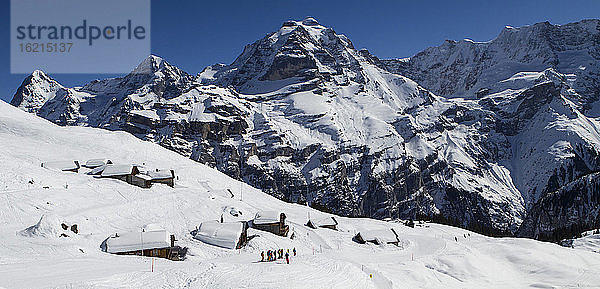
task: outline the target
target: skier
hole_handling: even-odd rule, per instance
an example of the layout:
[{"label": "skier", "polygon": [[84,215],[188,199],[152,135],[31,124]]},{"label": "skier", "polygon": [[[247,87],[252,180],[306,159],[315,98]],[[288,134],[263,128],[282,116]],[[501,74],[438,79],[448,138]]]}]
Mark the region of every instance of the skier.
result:
[{"label": "skier", "polygon": [[267,261],[271,261],[271,250],[268,250],[267,253]]},{"label": "skier", "polygon": [[293,255],[296,256],[296,249],[294,246],[293,251]]},{"label": "skier", "polygon": [[289,264],[289,253],[286,252],[285,256],[286,260],[286,263]]},{"label": "skier", "polygon": [[265,257],[265,253],[263,250],[261,253],[261,262],[263,262]]},{"label": "skier", "polygon": [[455,235],[455,240],[457,243],[457,237]]}]

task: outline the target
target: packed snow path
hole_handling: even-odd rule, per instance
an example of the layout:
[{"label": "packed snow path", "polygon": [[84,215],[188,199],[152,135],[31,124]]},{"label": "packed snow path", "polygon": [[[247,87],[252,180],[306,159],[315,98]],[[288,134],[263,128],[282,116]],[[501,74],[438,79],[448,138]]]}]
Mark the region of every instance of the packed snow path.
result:
[{"label": "packed snow path", "polygon": [[[323,218],[328,215],[300,205],[284,203],[218,172],[153,144],[141,141],[126,133],[79,127],[59,127],[0,102],[0,218],[0,287],[15,288],[63,287],[86,288],[334,288],[498,288],[547,287],[592,287],[600,284],[600,254],[584,250],[564,248],[554,244],[515,238],[491,238],[453,227],[431,224],[410,228],[398,223],[364,219],[335,217],[339,222],[338,231],[326,229],[310,229],[303,225],[310,217]],[[243,250],[229,250],[208,245],[193,239],[190,232],[203,221],[219,219],[225,208],[234,208],[242,214],[237,217],[225,214],[226,221],[249,220],[259,210],[279,210],[286,213],[294,240],[251,229],[248,235],[256,235]],[[104,157],[123,163],[143,163],[152,168],[173,168],[179,177],[174,188],[158,184],[149,189],[141,189],[116,180],[98,179],[84,174],[53,171],[40,167],[40,162],[55,160],[84,160]],[[100,242],[116,232],[137,230],[148,223],[156,223],[176,234],[179,245],[189,247],[188,260],[177,262],[155,258],[153,273],[150,258],[107,254],[100,250]],[[354,243],[351,238],[359,231],[384,229],[394,228],[401,238],[399,246]],[[291,260],[288,266],[283,258],[273,262],[260,262],[260,251],[290,248]],[[57,237],[61,231],[60,222],[78,225],[80,232],[65,238]],[[28,237],[20,232],[39,222],[43,215],[42,223]],[[293,248],[297,248],[298,256],[291,254]]]}]

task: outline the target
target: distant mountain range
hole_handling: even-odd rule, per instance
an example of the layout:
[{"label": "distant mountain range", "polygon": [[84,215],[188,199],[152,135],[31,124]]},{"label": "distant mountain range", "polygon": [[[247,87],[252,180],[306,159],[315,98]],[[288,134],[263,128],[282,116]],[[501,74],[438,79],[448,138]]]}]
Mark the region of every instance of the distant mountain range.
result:
[{"label": "distant mountain range", "polygon": [[35,71],[22,82],[10,104],[61,125],[89,126],[126,131],[208,165],[289,202],[306,203],[316,208],[344,215],[383,218],[431,218],[489,234],[514,234],[548,240],[556,240],[599,225],[600,189],[598,174],[600,167],[600,105],[600,20],[585,20],[564,25],[553,25],[546,22],[518,28],[506,27],[496,39],[483,43],[468,40],[444,42],[441,46],[429,48],[411,58],[382,60],[364,50],[356,50],[349,39],[311,18],[300,21],[286,21],[280,29],[245,47],[243,53],[230,65],[218,64],[207,67],[198,75],[190,75],[156,56],[150,56],[126,77],[92,81],[80,88],[66,88],[41,71]]}]

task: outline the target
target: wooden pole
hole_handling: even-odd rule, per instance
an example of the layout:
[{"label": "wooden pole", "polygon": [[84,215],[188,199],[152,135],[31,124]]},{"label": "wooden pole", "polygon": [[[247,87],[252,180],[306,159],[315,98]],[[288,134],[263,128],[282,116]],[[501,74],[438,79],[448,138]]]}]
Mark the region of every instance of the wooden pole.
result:
[{"label": "wooden pole", "polygon": [[153,272],[154,264],[154,258],[152,258],[152,267],[151,272]]}]

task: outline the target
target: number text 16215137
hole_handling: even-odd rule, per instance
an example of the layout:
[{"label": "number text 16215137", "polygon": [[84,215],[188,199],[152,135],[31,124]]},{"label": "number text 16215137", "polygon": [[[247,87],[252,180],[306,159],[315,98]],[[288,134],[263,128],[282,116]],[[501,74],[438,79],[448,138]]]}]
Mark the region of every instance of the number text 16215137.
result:
[{"label": "number text 16215137", "polygon": [[33,42],[35,43],[19,43],[20,52],[31,53],[66,53],[70,52],[73,45],[73,43],[59,42],[61,43],[50,43],[52,42],[44,43],[39,43]]}]

